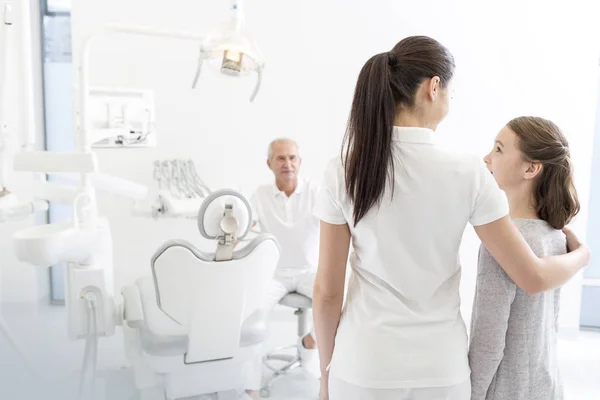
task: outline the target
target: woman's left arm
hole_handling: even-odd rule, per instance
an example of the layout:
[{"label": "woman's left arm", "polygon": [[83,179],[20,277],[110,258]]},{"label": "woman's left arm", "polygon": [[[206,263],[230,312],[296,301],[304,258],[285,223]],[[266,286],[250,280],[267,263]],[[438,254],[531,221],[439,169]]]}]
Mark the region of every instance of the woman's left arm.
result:
[{"label": "woman's left arm", "polygon": [[338,225],[331,224],[320,221],[320,241],[318,269],[315,280],[313,296],[313,315],[321,368],[321,378],[322,386],[327,384],[328,378],[328,367],[332,358],[336,333],[341,315],[345,286],[346,267],[347,263],[351,236],[348,224]]}]

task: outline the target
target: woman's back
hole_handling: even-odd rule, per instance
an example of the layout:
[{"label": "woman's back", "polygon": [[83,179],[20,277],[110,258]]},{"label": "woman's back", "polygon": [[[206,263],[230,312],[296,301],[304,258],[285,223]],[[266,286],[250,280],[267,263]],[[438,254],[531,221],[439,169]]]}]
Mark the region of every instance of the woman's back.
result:
[{"label": "woman's back", "polygon": [[[509,214],[506,199],[479,158],[446,152],[435,144],[434,132],[428,129],[394,127],[393,139],[394,169],[394,191],[387,189],[380,205],[375,207],[356,225],[349,223],[354,251],[351,257],[353,276],[348,289],[347,303],[338,328],[331,370],[333,375],[357,385],[380,388],[451,386],[469,380],[466,330],[459,311],[460,301],[459,292],[460,276],[459,247],[466,224],[483,225]],[[324,185],[331,197],[330,207],[319,203],[314,213],[325,222],[353,221],[353,207],[346,194],[343,168],[340,161],[329,166]]]},{"label": "woman's back", "polygon": [[[472,400],[563,400],[563,395],[557,359],[556,339],[560,293],[559,289],[531,296],[516,286],[486,249],[482,246],[479,260],[477,286],[471,328],[471,339],[469,356],[472,373]],[[542,220],[516,219],[515,223],[534,252],[540,257],[566,254],[566,244],[564,236],[561,231],[553,229],[549,224]]]}]

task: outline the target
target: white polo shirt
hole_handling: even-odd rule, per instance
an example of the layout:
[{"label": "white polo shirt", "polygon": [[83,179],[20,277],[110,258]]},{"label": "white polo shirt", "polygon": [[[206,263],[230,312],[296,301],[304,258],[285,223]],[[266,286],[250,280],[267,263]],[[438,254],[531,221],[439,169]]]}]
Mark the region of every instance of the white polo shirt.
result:
[{"label": "white polo shirt", "polygon": [[259,187],[251,198],[251,203],[253,210],[254,218],[260,226],[261,231],[273,234],[281,246],[281,253],[278,265],[278,270],[289,269],[307,269],[316,270],[318,259],[319,235],[319,219],[314,216],[312,211],[315,203],[319,188],[317,184],[307,180],[299,179],[296,190],[288,197],[274,184],[267,185]]},{"label": "white polo shirt", "polygon": [[318,218],[330,224],[350,224],[353,251],[350,258],[353,275],[348,287],[347,299],[337,333],[330,373],[349,383],[369,388],[406,388],[450,386],[465,382],[470,376],[467,355],[467,333],[460,311],[459,287],[461,272],[459,248],[466,225],[484,225],[508,215],[508,201],[480,157],[446,152],[435,144],[434,132],[428,129],[394,127],[393,151],[396,158],[394,195],[388,189],[379,207],[374,207],[354,228],[353,221],[353,208],[345,192],[344,173],[339,157],[328,165],[314,212]]}]

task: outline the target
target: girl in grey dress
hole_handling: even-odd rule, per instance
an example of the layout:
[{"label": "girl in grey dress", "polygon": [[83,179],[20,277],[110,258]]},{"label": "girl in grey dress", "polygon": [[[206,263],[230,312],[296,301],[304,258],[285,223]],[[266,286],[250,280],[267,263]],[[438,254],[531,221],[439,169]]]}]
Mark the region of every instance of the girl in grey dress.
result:
[{"label": "girl in grey dress", "polygon": [[[563,400],[563,391],[558,366],[556,345],[560,289],[531,296],[516,286],[482,244],[479,256],[477,282],[471,325],[469,360],[471,370],[472,400]],[[561,230],[578,212],[580,207],[574,185],[568,142],[558,127],[550,121],[534,117],[520,117],[509,122],[497,135],[493,150],[485,158],[488,168],[509,200],[511,216],[532,249],[540,257],[566,254],[566,240]]]}]

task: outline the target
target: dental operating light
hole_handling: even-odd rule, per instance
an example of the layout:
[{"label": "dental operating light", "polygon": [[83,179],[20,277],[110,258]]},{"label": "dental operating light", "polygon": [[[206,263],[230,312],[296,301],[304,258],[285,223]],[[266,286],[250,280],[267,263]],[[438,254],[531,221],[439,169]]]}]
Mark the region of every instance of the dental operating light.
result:
[{"label": "dental operating light", "polygon": [[248,76],[252,71],[257,73],[257,81],[249,101],[254,101],[260,88],[264,64],[260,51],[252,38],[244,28],[242,5],[242,0],[231,0],[230,20],[222,24],[220,28],[208,34],[201,44],[197,68],[192,87],[196,88],[204,63],[217,61],[220,65],[219,70],[221,74],[236,77]]}]

